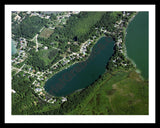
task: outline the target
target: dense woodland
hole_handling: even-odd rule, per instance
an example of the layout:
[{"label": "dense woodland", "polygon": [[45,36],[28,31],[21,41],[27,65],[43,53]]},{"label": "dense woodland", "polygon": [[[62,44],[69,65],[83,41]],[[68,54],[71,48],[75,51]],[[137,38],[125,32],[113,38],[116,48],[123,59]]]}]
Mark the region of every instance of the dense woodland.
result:
[{"label": "dense woodland", "polygon": [[15,36],[14,38],[17,39],[21,37],[23,37],[29,39],[33,38],[35,35],[36,34],[37,34],[44,25],[47,24],[48,21],[45,19],[39,18],[41,17],[35,16],[29,17],[29,15],[27,15],[23,21],[19,24],[17,23],[13,23],[12,26],[12,34],[16,35]]}]

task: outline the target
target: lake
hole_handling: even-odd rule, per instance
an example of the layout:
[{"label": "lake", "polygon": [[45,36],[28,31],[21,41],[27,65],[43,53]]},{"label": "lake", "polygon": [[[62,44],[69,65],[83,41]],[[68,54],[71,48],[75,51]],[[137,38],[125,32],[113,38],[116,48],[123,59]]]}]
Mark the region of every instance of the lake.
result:
[{"label": "lake", "polygon": [[13,55],[17,52],[15,44],[16,43],[12,38],[11,43],[12,50],[11,54]]},{"label": "lake", "polygon": [[130,22],[126,31],[127,31],[126,39],[125,43],[127,51],[127,54],[130,59],[136,64],[137,69],[139,69],[144,79],[148,79],[148,12],[139,12],[131,22]]},{"label": "lake", "polygon": [[94,46],[92,50],[91,54],[87,60],[79,63],[77,63],[66,69],[56,74],[51,78],[47,81],[44,87],[47,92],[52,95],[57,96],[65,96],[70,94],[76,91],[77,90],[85,88],[95,81],[95,80],[99,78],[99,76],[103,74],[106,70],[106,65],[112,55],[114,51],[113,49],[114,45],[114,40],[113,42],[112,38],[103,37],[98,40],[98,41]]}]

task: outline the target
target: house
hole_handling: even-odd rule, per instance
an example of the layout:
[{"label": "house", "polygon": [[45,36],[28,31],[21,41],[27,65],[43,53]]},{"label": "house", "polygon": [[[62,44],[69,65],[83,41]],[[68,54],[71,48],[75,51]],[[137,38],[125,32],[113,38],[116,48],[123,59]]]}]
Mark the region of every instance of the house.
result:
[{"label": "house", "polygon": [[92,43],[89,41],[88,44],[89,45]]},{"label": "house", "polygon": [[123,16],[125,16],[125,11],[123,11]]},{"label": "house", "polygon": [[95,37],[97,36],[93,36],[93,39],[97,38]]},{"label": "house", "polygon": [[27,14],[31,14],[31,11],[27,11]]},{"label": "house", "polygon": [[41,84],[39,83],[35,86],[37,87]]},{"label": "house", "polygon": [[55,69],[58,67],[56,66],[52,67]]},{"label": "house", "polygon": [[46,50],[49,48],[46,46],[43,48]]},{"label": "house", "polygon": [[43,90],[41,88],[37,88],[36,87],[35,92],[39,92]]},{"label": "house", "polygon": [[57,102],[56,101],[56,99],[54,99],[51,103]]},{"label": "house", "polygon": [[62,98],[62,103],[68,100],[66,99],[68,98],[62,97]]},{"label": "house", "polygon": [[49,19],[50,17],[51,16],[46,16],[45,19]]},{"label": "house", "polygon": [[18,21],[22,18],[18,15],[17,14],[14,18],[15,22],[17,19]]},{"label": "house", "polygon": [[23,53],[24,51],[25,50],[20,50],[19,53]]},{"label": "house", "polygon": [[40,95],[44,94],[42,93],[44,92],[40,92]]},{"label": "house", "polygon": [[11,90],[12,93],[16,93],[16,91],[12,89]]},{"label": "house", "polygon": [[127,15],[128,16],[131,14],[128,12]]},{"label": "house", "polygon": [[81,11],[72,11],[73,14],[77,14]]},{"label": "house", "polygon": [[84,56],[86,54],[84,50],[83,53]]},{"label": "house", "polygon": [[113,60],[114,64],[116,61],[117,60]]}]

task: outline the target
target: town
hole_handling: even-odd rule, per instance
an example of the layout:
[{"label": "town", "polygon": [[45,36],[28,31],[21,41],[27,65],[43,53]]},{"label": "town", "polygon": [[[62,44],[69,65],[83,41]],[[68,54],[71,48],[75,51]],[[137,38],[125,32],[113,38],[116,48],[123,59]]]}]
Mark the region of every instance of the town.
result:
[{"label": "town", "polygon": [[[17,48],[17,54],[13,56],[11,61],[12,63],[12,75],[17,75],[20,73],[24,77],[28,77],[26,78],[32,79],[33,83],[30,86],[39,97],[42,100],[49,103],[53,104],[57,102],[57,97],[53,96],[49,94],[45,91],[44,86],[47,80],[57,73],[65,69],[66,69],[72,65],[79,62],[84,61],[88,58],[91,52],[91,50],[94,45],[98,40],[100,37],[108,35],[108,36],[115,37],[116,35],[115,44],[117,47],[119,52],[125,54],[125,49],[123,43],[124,39],[125,29],[124,25],[127,22],[122,20],[131,15],[130,14],[129,12],[123,12],[123,19],[122,19],[114,24],[115,29],[116,27],[116,32],[111,32],[104,29],[104,27],[99,28],[95,27],[96,33],[100,33],[100,36],[94,35],[87,40],[79,46],[79,50],[78,52],[74,52],[70,50],[70,53],[66,55],[61,59],[51,65],[48,69],[40,71],[35,70],[35,68],[31,65],[26,64],[25,61],[29,56],[28,52],[31,50],[35,50],[35,52],[38,52],[40,48],[41,49],[45,51],[46,49],[46,51],[52,48],[53,49],[57,49],[57,51],[61,51],[61,49],[57,47],[53,46],[49,47],[47,45],[39,43],[38,38],[38,36],[43,35],[41,34],[46,28],[44,25],[41,29],[30,41],[32,41],[35,43],[33,46],[29,44],[27,39],[23,37],[19,38],[19,41],[15,44]],[[69,12],[64,12],[60,15],[57,15],[55,19],[54,18],[54,23],[47,26],[47,30],[53,30],[58,26],[60,26],[66,24],[66,19],[70,17],[73,14],[77,14],[80,12],[76,11],[71,11]],[[33,16],[37,16],[41,18],[46,18],[44,19],[50,20],[51,16],[50,15],[36,12],[26,12],[27,15]],[[20,12],[15,12],[14,15],[14,21],[17,21],[19,25],[25,18],[25,13],[23,14]],[[60,97],[61,103],[62,103],[67,101],[67,97]],[[118,56],[117,58],[113,60],[114,61],[116,67],[116,61],[120,59]],[[127,63],[123,62],[120,63],[124,66],[127,66]],[[15,92],[17,91],[12,89],[12,93],[17,93]],[[70,41],[66,43],[70,44]]]}]

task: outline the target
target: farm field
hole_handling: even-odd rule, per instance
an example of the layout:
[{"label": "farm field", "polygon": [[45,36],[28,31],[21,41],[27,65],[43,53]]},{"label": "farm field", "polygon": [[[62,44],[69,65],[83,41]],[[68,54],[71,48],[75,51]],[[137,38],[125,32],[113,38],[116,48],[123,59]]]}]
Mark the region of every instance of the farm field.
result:
[{"label": "farm field", "polygon": [[48,28],[44,28],[40,34],[39,36],[43,38],[47,38],[46,39],[50,37],[50,35],[55,31],[53,30]]}]

